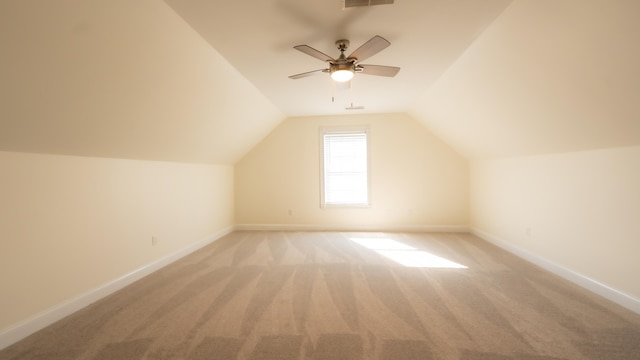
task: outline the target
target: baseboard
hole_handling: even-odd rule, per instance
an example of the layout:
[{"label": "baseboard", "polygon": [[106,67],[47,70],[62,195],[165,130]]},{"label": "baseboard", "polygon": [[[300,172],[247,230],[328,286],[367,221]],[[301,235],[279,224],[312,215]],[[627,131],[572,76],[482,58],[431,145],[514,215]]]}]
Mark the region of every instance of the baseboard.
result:
[{"label": "baseboard", "polygon": [[93,303],[158,270],[197,250],[234,231],[234,227],[228,227],[190,245],[178,251],[139,268],[121,277],[104,284],[37,314],[7,329],[0,333],[0,350],[63,318]]},{"label": "baseboard", "polygon": [[310,224],[239,224],[235,226],[235,231],[329,231],[382,232],[469,232],[469,227],[465,226],[431,226],[427,225],[423,226],[387,226],[365,225],[360,226],[348,225],[340,225],[334,226]]},{"label": "baseboard", "polygon": [[492,235],[478,229],[472,227],[471,233],[482,239],[487,241],[523,259],[539,266],[546,270],[551,272],[586,289],[620,305],[640,315],[640,300],[588,277],[567,268],[545,259],[528,251],[508,243]]}]

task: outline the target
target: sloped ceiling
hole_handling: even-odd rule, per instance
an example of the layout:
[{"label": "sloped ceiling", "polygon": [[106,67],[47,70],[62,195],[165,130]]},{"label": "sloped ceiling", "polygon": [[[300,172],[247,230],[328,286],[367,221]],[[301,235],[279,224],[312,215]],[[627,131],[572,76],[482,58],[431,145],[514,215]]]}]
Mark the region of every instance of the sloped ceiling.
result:
[{"label": "sloped ceiling", "polygon": [[516,0],[501,15],[466,51],[413,106],[410,113],[464,155],[471,158],[484,158],[541,154],[640,145],[640,2],[633,0],[598,1],[568,0],[556,1]]},{"label": "sloped ceiling", "polygon": [[[397,0],[395,4],[343,9],[342,0],[270,0],[248,1],[170,0],[165,1],[287,116],[406,112],[410,104],[428,89],[432,84],[509,4],[512,0]],[[363,63],[396,66],[402,68],[395,78],[356,74],[349,89],[338,88],[325,72],[315,76],[292,80],[287,76],[328,67],[326,63],[293,49],[295,45],[306,44],[336,58],[339,54],[334,41],[347,38],[351,44],[346,56],[375,35],[379,35],[392,42],[389,47],[368,59]],[[344,109],[352,103],[365,109],[356,111]]]},{"label": "sloped ceiling", "polygon": [[[345,114],[347,102],[366,108],[358,113],[408,112],[468,158],[513,156],[636,145],[640,145],[640,2],[634,0],[482,0],[396,0],[396,4],[342,10],[341,0],[265,0],[261,1],[155,0],[77,0],[31,1],[9,0],[0,2],[0,150],[190,162],[234,163],[287,116]],[[323,63],[291,48],[304,43],[335,56],[334,41],[343,37],[352,41],[352,49],[377,34],[389,39],[393,45],[364,62],[402,67],[395,79],[360,75],[352,83],[351,91],[339,90],[324,76],[292,80],[286,76],[323,67]]]},{"label": "sloped ceiling", "polygon": [[30,1],[10,0],[0,2],[0,150],[106,157],[189,162],[208,162],[233,164],[282,120],[284,115],[161,0],[98,0]]}]

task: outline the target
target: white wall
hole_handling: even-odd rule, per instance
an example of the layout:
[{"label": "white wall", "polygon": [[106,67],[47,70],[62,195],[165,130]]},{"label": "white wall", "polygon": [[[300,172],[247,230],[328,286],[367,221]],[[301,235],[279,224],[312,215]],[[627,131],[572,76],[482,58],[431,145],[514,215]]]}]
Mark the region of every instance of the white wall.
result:
[{"label": "white wall", "polygon": [[475,161],[471,162],[471,205],[472,227],[481,234],[581,275],[619,291],[636,299],[640,299],[640,262],[638,258],[640,251],[640,147],[631,147],[495,160]]},{"label": "white wall", "polygon": [[[467,161],[430,133],[412,118],[404,114],[379,114],[371,115],[288,118],[235,165],[236,209],[236,221],[237,225],[276,224],[298,225],[329,228],[422,228],[444,226],[468,226],[468,165]],[[368,125],[370,130],[371,207],[366,208],[346,209],[320,208],[319,127],[337,125]]]},{"label": "white wall", "polygon": [[[95,288],[225,230],[233,225],[233,168],[229,166],[208,165],[0,152],[0,328],[0,332]],[[156,236],[158,240],[156,247],[151,244],[151,236]]]}]

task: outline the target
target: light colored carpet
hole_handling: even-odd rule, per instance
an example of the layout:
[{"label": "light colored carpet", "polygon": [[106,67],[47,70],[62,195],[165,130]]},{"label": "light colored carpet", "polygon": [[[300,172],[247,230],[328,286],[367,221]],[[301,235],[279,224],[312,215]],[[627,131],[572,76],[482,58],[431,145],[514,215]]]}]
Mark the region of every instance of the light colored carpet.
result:
[{"label": "light colored carpet", "polygon": [[[622,308],[521,260],[469,234],[296,232],[235,232],[177,262],[1,351],[0,359],[200,359],[297,360],[370,359],[395,360],[462,359],[466,360],[505,359],[640,359],[640,316]],[[408,267],[390,258],[399,258],[422,267]]]}]

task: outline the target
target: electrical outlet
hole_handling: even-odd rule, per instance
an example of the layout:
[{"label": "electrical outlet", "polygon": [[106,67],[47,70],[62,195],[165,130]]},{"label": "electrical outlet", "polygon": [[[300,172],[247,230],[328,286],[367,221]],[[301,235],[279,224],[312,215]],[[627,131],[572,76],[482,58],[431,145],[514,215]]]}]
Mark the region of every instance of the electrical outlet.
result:
[{"label": "electrical outlet", "polygon": [[288,215],[291,216],[295,215],[294,214],[294,213],[293,209],[289,209],[288,211]]},{"label": "electrical outlet", "polygon": [[151,240],[151,244],[152,246],[156,246],[158,244],[158,240],[157,237],[153,236],[152,236]]}]

